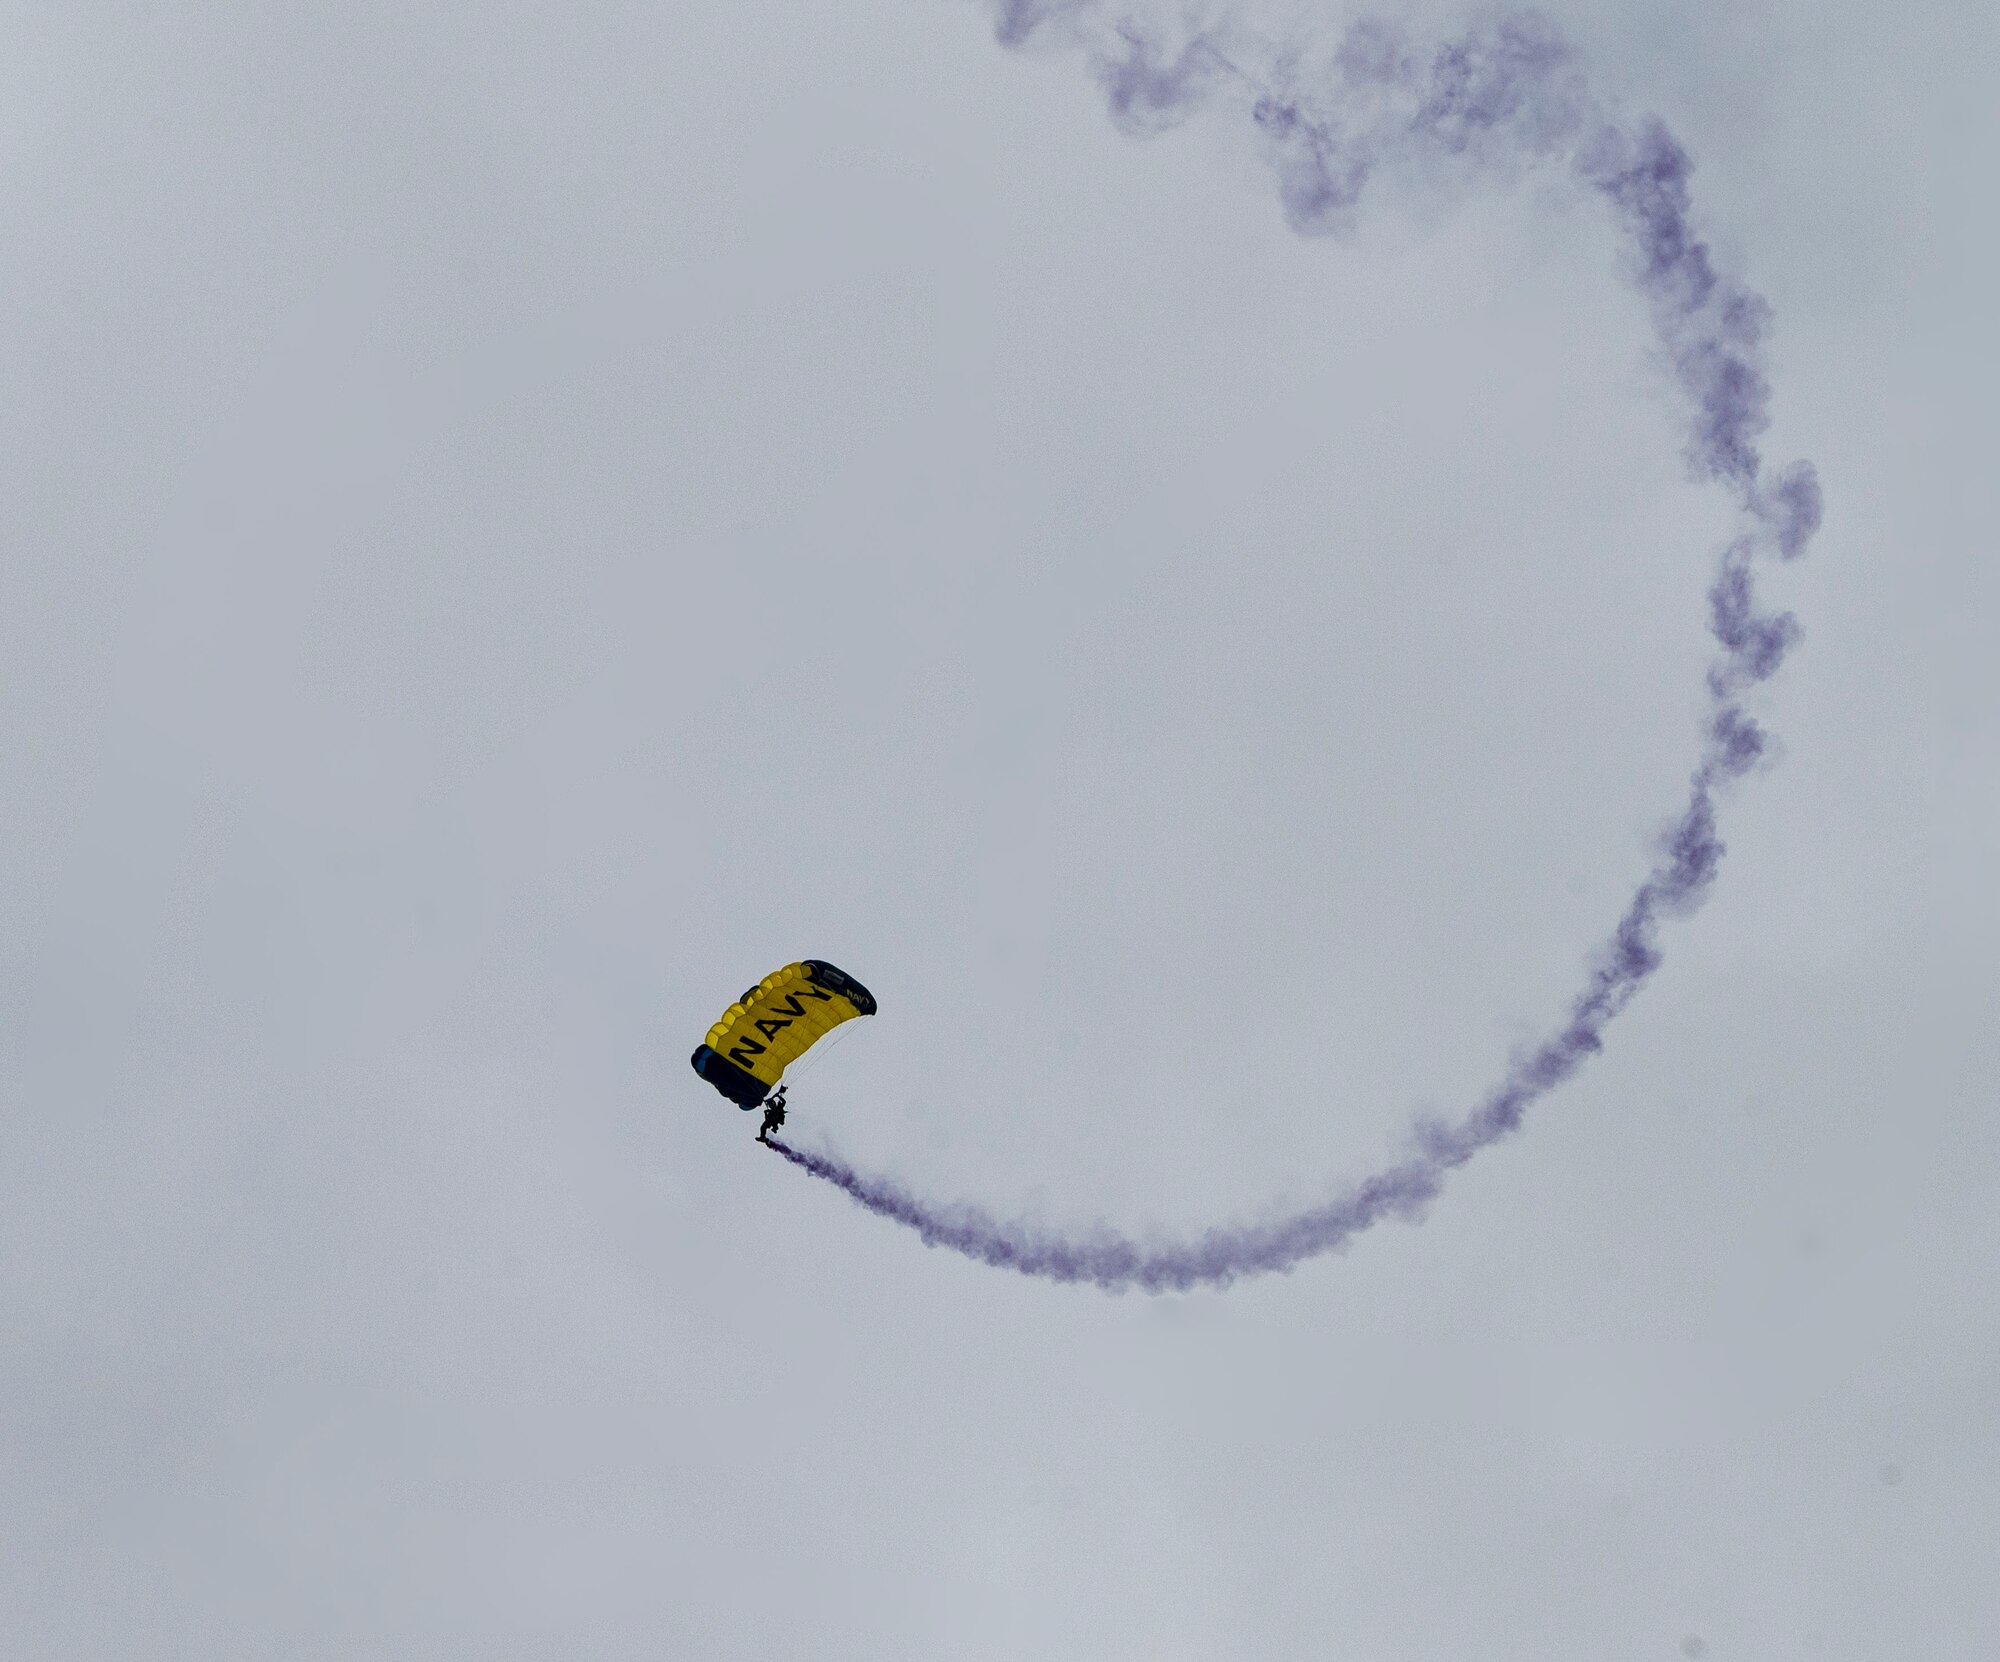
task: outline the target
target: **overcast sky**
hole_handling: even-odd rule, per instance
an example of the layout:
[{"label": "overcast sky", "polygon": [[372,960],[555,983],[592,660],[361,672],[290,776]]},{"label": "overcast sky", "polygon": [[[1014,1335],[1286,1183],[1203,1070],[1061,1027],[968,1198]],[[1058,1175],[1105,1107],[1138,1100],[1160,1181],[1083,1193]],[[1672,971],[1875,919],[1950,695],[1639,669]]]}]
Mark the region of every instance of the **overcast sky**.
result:
[{"label": "overcast sky", "polygon": [[1698,737],[1705,584],[1729,505],[1682,476],[1682,414],[1603,216],[1552,173],[1455,204],[1384,192],[1346,242],[1292,236],[1250,136],[1221,120],[1130,141],[1071,56],[998,49],[985,12],[958,0],[145,6],[9,6],[0,92],[0,1652],[25,1659],[560,1658],[1351,1662],[1983,1662],[2000,1652],[2000,1036],[2000,580],[1994,560],[1994,12],[1986,4],[1563,5],[1603,96],[1665,115],[1695,153],[1701,221],[1775,306],[1773,457],[1819,464],[1829,517],[1808,561],[1771,580],[1806,641],[1758,705],[1786,752],[1729,803],[1722,885],[1593,1065],[1410,1225],[1231,1293],[1146,1299],[1032,1284],[929,1250],[765,1154],[685,1059],[742,985],[800,955],[840,963],[883,1005],[794,1086],[794,1134],[938,1194],[1061,1225],[1183,1230],[1315,1199],[1393,1156],[1414,1113],[1461,1111],[1560,1011],[1683,796]]}]

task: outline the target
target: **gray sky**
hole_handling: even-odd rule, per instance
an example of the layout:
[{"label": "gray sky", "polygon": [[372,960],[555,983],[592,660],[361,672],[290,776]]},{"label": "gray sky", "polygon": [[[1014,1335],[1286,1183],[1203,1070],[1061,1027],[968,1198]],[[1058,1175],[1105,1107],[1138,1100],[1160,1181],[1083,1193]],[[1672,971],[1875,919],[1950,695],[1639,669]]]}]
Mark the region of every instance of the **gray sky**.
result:
[{"label": "gray sky", "polygon": [[1990,86],[1999,33],[1988,8],[1565,6],[1602,92],[1663,113],[1695,152],[1702,220],[1776,306],[1774,455],[1818,462],[1829,516],[1809,560],[1772,581],[1807,640],[1760,706],[1788,751],[1730,805],[1723,885],[1589,1071],[1455,1182],[1428,1221],[1229,1295],[1123,1299],[1032,1285],[927,1250],[762,1154],[685,1056],[742,984],[803,954],[860,974],[884,1007],[797,1085],[795,1131],[938,1193],[1059,1222],[1181,1229],[1312,1198],[1387,1157],[1414,1111],[1458,1109],[1557,1013],[1679,799],[1696,740],[1705,581],[1728,506],[1681,478],[1678,409],[1602,218],[1548,179],[1446,208],[1387,194],[1347,244],[1292,237],[1244,135],[1208,122],[1143,145],[1118,136],[1074,60],[998,50],[978,9],[942,0],[743,6],[12,7],[0,110],[5,554],[0,583],[0,1650],[37,1658],[1351,1659],[1355,1662],[1985,1659],[1999,1651],[2000,1421],[1996,619]]}]

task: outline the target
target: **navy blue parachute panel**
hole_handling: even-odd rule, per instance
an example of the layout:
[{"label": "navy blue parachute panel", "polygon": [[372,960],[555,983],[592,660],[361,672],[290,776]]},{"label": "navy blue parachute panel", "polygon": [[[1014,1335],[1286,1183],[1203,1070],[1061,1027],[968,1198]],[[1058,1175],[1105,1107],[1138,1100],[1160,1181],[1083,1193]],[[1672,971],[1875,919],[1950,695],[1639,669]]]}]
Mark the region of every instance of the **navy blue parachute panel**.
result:
[{"label": "navy blue parachute panel", "polygon": [[692,1054],[691,1063],[693,1069],[723,1095],[746,1110],[757,1107],[767,1094],[767,1086],[746,1071],[704,1043]]}]

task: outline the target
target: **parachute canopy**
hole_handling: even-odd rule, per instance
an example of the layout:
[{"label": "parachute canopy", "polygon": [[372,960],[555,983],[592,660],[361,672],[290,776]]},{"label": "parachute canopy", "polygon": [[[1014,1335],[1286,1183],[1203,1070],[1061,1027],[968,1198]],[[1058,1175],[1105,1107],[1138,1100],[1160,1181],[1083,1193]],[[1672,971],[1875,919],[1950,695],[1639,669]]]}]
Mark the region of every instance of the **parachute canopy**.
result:
[{"label": "parachute canopy", "polygon": [[875,1014],[876,1000],[864,986],[828,962],[806,959],[781,968],[752,987],[722,1015],[690,1060],[694,1070],[725,1096],[745,1109],[756,1107],[779,1082],[785,1070],[833,1028],[855,1017]]}]

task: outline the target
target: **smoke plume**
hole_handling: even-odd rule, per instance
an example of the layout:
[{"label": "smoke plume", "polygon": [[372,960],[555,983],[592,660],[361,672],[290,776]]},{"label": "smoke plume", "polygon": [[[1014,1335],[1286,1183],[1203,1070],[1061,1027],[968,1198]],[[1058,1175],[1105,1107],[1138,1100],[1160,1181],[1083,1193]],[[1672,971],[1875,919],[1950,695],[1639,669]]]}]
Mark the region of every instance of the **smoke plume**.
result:
[{"label": "smoke plume", "polygon": [[1092,0],[997,0],[995,33],[1004,46],[1055,43],[1081,52],[1121,128],[1153,133],[1207,107],[1248,120],[1269,159],[1287,221],[1302,235],[1336,234],[1352,225],[1374,177],[1404,167],[1469,185],[1559,167],[1606,207],[1622,235],[1627,275],[1649,301],[1655,338],[1688,404],[1684,455],[1692,477],[1730,491],[1740,508],[1740,529],[1723,551],[1707,599],[1716,654],[1707,676],[1708,708],[1683,810],[1661,840],[1654,864],[1595,953],[1565,1020],[1539,1044],[1522,1052],[1462,1119],[1419,1124],[1410,1156],[1311,1209],[1271,1223],[1219,1226],[1191,1240],[1144,1244],[1104,1230],[1070,1234],[997,1218],[974,1206],[927,1201],[891,1178],[862,1174],[834,1155],[772,1142],[789,1162],[922,1238],[985,1264],[1051,1280],[1153,1292],[1225,1285],[1335,1250],[1386,1217],[1419,1217],[1454,1169],[1520,1127],[1528,1110],[1601,1048],[1605,1030],[1660,966],[1662,920],[1691,913],[1708,898],[1725,848],[1717,832],[1717,794],[1764,755],[1768,739],[1741,699],[1776,671],[1799,634],[1791,616],[1761,609],[1755,585],[1760,563],[1799,557],[1821,521],[1821,493],[1810,463],[1767,468],[1758,450],[1771,396],[1762,356],[1771,310],[1757,294],[1719,268],[1692,223],[1689,155],[1658,120],[1622,121],[1590,93],[1575,55],[1550,23],[1529,13],[1477,24],[1459,38],[1420,52],[1395,25],[1364,20],[1330,43],[1273,43],[1227,25],[1187,28],[1115,15]]}]

